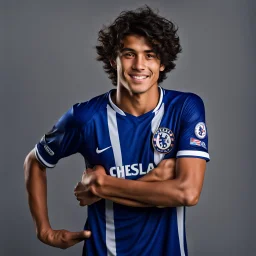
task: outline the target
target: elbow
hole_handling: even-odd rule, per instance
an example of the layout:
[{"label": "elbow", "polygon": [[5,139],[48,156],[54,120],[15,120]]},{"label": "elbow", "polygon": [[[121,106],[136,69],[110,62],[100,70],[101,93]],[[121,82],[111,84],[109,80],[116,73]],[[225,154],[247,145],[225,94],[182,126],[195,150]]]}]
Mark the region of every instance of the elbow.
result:
[{"label": "elbow", "polygon": [[195,206],[199,201],[200,196],[200,192],[195,189],[185,189],[187,190],[183,191],[182,200],[182,205],[187,206]]}]

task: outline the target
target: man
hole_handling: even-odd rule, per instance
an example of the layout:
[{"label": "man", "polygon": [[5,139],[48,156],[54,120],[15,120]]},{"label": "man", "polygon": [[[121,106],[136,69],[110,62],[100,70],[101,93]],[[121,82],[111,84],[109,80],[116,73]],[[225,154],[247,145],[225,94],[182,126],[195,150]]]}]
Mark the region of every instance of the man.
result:
[{"label": "man", "polygon": [[[76,104],[67,112],[60,119],[28,155],[25,161],[25,174],[31,212],[36,225],[38,237],[42,242],[56,247],[67,248],[85,239],[83,255],[187,255],[185,228],[185,206],[197,205],[202,187],[206,163],[209,159],[207,148],[208,139],[205,122],[205,115],[203,102],[197,95],[164,89],[158,86],[175,66],[174,62],[181,51],[177,30],[173,23],[154,13],[148,6],[134,11],[122,12],[112,25],[99,32],[98,60],[104,62],[104,67],[116,89],[80,104]],[[46,191],[46,167],[51,168],[62,158],[78,152],[84,157],[87,167],[81,182],[77,184],[74,193],[81,206],[88,205],[88,218],[83,232],[71,232],[64,230],[53,230],[50,225],[47,212]]]}]

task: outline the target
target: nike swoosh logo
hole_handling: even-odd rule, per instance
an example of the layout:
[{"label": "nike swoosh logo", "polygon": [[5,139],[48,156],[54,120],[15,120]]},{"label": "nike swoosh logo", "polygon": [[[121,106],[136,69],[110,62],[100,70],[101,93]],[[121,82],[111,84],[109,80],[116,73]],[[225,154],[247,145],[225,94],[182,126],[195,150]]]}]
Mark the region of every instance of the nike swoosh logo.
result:
[{"label": "nike swoosh logo", "polygon": [[112,147],[113,146],[110,146],[106,148],[100,150],[100,148],[99,150],[97,146],[96,150],[96,153],[99,154]]}]

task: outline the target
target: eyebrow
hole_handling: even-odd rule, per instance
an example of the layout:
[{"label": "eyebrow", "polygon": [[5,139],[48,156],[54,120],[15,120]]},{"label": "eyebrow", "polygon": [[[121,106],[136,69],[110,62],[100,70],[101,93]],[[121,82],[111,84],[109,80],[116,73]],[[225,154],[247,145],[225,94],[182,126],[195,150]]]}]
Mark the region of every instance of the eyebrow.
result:
[{"label": "eyebrow", "polygon": [[[122,48],[120,51],[121,53],[125,51],[137,52],[133,49],[131,48]],[[146,50],[143,52],[148,53],[155,53],[152,49],[150,50]]]}]

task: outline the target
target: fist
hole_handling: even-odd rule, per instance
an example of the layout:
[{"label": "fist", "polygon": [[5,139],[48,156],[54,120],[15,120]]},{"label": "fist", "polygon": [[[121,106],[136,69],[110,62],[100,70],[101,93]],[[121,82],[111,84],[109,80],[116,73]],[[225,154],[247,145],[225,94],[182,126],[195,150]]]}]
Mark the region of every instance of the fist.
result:
[{"label": "fist", "polygon": [[41,231],[38,235],[38,239],[42,242],[48,245],[59,248],[64,249],[66,249],[82,241],[91,236],[91,232],[89,231],[71,232],[67,230],[59,230],[47,229],[49,230]]}]

